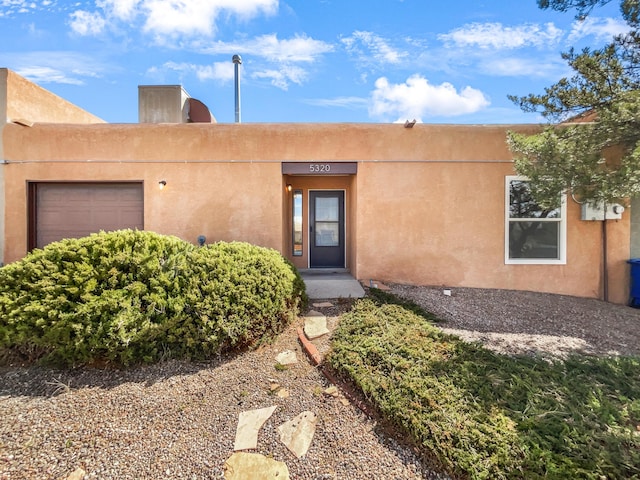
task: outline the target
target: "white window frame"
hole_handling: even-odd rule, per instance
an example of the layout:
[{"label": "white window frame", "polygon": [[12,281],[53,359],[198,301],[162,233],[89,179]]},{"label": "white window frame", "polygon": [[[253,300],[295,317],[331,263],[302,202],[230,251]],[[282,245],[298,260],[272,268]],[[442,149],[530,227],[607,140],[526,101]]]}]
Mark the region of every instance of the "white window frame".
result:
[{"label": "white window frame", "polygon": [[550,222],[554,222],[559,223],[559,242],[558,251],[559,257],[556,259],[534,258],[509,258],[509,224],[513,221],[526,221],[526,219],[519,218],[515,219],[510,219],[510,183],[513,181],[528,181],[528,177],[513,175],[505,176],[505,264],[554,265],[566,265],[567,225],[567,219],[566,196],[564,193],[561,198],[560,218],[545,218],[535,219],[535,221]]}]

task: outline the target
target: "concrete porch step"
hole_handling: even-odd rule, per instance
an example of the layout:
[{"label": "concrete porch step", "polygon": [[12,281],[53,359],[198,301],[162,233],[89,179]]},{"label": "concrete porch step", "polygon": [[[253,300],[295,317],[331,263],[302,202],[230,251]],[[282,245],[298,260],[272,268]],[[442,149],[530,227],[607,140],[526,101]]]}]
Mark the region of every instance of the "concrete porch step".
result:
[{"label": "concrete porch step", "polygon": [[319,270],[309,269],[300,272],[303,280],[305,282],[307,294],[310,299],[350,298],[361,298],[365,296],[364,290],[358,281],[349,273],[343,270],[341,271],[334,269],[324,270],[326,269]]}]

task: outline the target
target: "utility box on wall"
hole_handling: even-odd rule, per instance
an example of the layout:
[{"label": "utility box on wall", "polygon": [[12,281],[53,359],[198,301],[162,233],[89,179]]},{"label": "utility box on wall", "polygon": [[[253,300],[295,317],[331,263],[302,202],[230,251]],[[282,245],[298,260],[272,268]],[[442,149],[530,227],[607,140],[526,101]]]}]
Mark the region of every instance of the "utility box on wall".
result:
[{"label": "utility box on wall", "polygon": [[[587,203],[581,205],[581,220],[590,221],[601,221],[605,220],[604,209],[602,204],[595,205]],[[625,210],[624,206],[617,204],[607,205],[606,218],[608,220],[618,220],[622,218],[622,214]]]}]

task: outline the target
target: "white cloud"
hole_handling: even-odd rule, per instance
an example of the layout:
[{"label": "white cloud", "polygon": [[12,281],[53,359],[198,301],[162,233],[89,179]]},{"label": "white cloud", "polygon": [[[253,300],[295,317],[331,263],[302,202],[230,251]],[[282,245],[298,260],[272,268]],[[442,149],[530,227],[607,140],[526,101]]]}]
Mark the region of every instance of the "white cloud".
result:
[{"label": "white cloud", "polygon": [[290,39],[279,40],[276,34],[269,34],[240,42],[217,42],[210,46],[202,49],[202,53],[216,54],[232,52],[236,52],[240,54],[249,54],[254,57],[261,57],[273,62],[304,62],[309,63],[313,62],[321,55],[332,51],[335,48],[330,44],[304,36],[296,36]]},{"label": "white cloud", "polygon": [[130,20],[136,16],[138,7],[141,2],[138,0],[98,0],[95,5],[104,10],[106,14],[117,19],[126,21]]},{"label": "white cloud", "polygon": [[398,64],[403,58],[407,56],[407,52],[402,52],[393,48],[387,40],[371,32],[365,31],[355,31],[351,36],[342,38],[341,41],[348,52],[358,57],[360,62],[369,63],[372,61],[376,63],[387,64]]},{"label": "white cloud", "polygon": [[211,65],[198,65],[190,63],[185,63],[167,62],[160,68],[154,67],[147,72],[156,76],[162,70],[170,70],[178,72],[182,74],[195,74],[200,81],[214,80],[222,82],[226,82],[234,79],[234,69],[231,62],[215,62]]},{"label": "white cloud", "polygon": [[[191,37],[205,36],[210,37],[216,32],[216,23],[221,15],[234,15],[244,19],[250,18],[262,14],[270,15],[276,12],[278,8],[278,0],[98,0],[95,5],[102,11],[91,14],[104,18],[107,24],[116,24],[120,22],[132,22],[139,17],[142,19],[142,30],[146,33],[153,35],[158,43],[164,43],[178,36]],[[88,15],[85,11],[79,10],[71,14],[72,18]]]},{"label": "white cloud", "polygon": [[478,66],[483,73],[496,76],[517,77],[529,77],[552,78],[560,76],[566,69],[566,64],[560,61],[544,61],[544,59],[530,58],[517,58],[501,57],[488,60]]},{"label": "white cloud", "polygon": [[431,85],[427,79],[415,73],[403,84],[392,84],[384,77],[379,78],[375,83],[375,89],[372,94],[372,104],[369,110],[370,116],[386,119],[394,118],[397,122],[415,118],[421,121],[426,116],[455,116],[473,113],[487,107],[491,103],[481,91],[468,86],[457,92],[454,86],[446,82],[439,85]]},{"label": "white cloud", "polygon": [[353,109],[365,107],[368,103],[367,98],[353,97],[339,97],[323,99],[308,99],[303,101],[303,103],[316,106],[325,107],[333,107]]},{"label": "white cloud", "polygon": [[83,85],[84,82],[76,78],[70,77],[63,71],[49,67],[33,66],[29,67],[19,68],[16,70],[18,74],[38,84],[55,83],[77,85]]},{"label": "white cloud", "polygon": [[[297,65],[298,63],[307,64],[316,62],[322,54],[332,51],[334,47],[330,44],[304,36],[298,36],[288,39],[278,39],[276,34],[270,34],[239,42],[217,42],[200,49],[200,53],[211,55],[235,53],[242,54],[248,54],[254,61],[250,62],[250,66],[245,64],[245,74],[254,79],[267,79],[273,85],[286,91],[292,83],[301,85],[310,77],[307,70]],[[170,62],[159,68],[155,68],[147,73],[156,74],[163,69],[169,69],[185,73],[195,73],[200,80],[212,79],[221,81],[225,81],[233,77],[234,68],[229,54],[229,61],[215,63],[211,66],[200,66],[182,63],[178,64]]]},{"label": "white cloud", "polygon": [[575,21],[572,26],[572,29],[568,37],[568,41],[572,43],[585,37],[591,36],[595,37],[597,41],[610,41],[614,36],[623,34],[629,32],[629,27],[625,22],[618,19],[593,17],[588,16],[585,20],[579,21]]},{"label": "white cloud", "polygon": [[69,25],[74,32],[82,36],[91,35],[99,35],[104,31],[106,23],[104,18],[98,13],[92,13],[80,10],[78,10],[70,15],[71,19]]},{"label": "white cloud", "polygon": [[201,35],[211,36],[214,32],[215,22],[219,9],[217,2],[211,2],[195,0],[181,2],[162,0],[148,0],[143,3],[145,18],[143,29],[146,32],[161,36],[167,35],[172,36],[181,34],[186,36]]},{"label": "white cloud", "polygon": [[263,56],[271,61],[304,62],[313,62],[320,55],[333,50],[333,47],[325,42],[313,39],[306,36],[296,36],[290,39],[278,40],[276,34],[258,36],[253,43],[254,53]]},{"label": "white cloud", "polygon": [[35,9],[36,4],[30,1],[20,0],[0,0],[0,18],[5,17],[11,17],[17,13],[27,13],[31,9]]},{"label": "white cloud", "polygon": [[264,79],[268,79],[272,85],[286,91],[291,83],[294,83],[300,85],[308,78],[308,73],[302,68],[295,66],[286,66],[286,65],[278,69],[269,69],[253,72],[251,75],[252,78]]},{"label": "white cloud", "polygon": [[234,68],[232,64],[228,62],[215,62],[211,65],[201,66],[196,69],[196,76],[200,81],[213,80],[224,82],[232,81],[234,78]]},{"label": "white cloud", "polygon": [[368,99],[360,97],[337,97],[333,98],[311,98],[301,101],[309,105],[313,105],[317,107],[340,108],[345,108],[350,110],[354,110],[366,108],[369,103]]},{"label": "white cloud", "polygon": [[532,24],[519,25],[514,27],[504,26],[500,23],[472,23],[453,30],[446,34],[437,35],[447,46],[464,47],[478,47],[482,49],[513,49],[530,46],[541,47],[556,43],[561,39],[563,32],[552,23],[548,23],[543,26]]},{"label": "white cloud", "polygon": [[309,77],[307,70],[297,65],[301,63],[306,64],[314,63],[324,54],[333,51],[334,45],[302,35],[287,39],[278,39],[277,34],[270,34],[238,42],[216,42],[200,51],[205,54],[226,54],[232,52],[243,55],[247,54],[256,59],[261,59],[266,61],[264,66],[254,66],[254,70],[247,74],[252,78],[270,80],[271,84],[286,91],[292,83],[302,85]]},{"label": "white cloud", "polygon": [[39,84],[56,83],[79,85],[83,85],[86,78],[100,78],[105,70],[117,68],[103,63],[100,58],[75,51],[34,51],[30,52],[8,53],[0,52],[0,64],[12,65],[12,69],[21,75]]}]

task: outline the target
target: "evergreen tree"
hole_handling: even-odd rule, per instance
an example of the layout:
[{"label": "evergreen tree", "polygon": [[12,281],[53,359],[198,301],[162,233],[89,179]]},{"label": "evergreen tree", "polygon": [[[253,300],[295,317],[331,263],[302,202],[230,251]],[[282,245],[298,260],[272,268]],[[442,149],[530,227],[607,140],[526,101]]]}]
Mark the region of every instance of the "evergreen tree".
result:
[{"label": "evergreen tree", "polygon": [[[508,144],[515,156],[515,172],[529,178],[532,195],[541,206],[548,208],[557,206],[562,193],[569,193],[577,202],[586,202],[605,209],[612,203],[625,203],[640,192],[640,35],[638,31],[640,6],[638,0],[620,0],[620,10],[630,30],[626,33],[613,38],[611,42],[598,49],[586,48],[578,52],[572,49],[562,55],[574,73],[570,78],[563,78],[540,94],[532,94],[522,97],[510,96],[510,99],[526,111],[541,113],[550,123],[540,134],[530,136],[509,132]],[[575,10],[577,20],[583,20],[596,8],[613,0],[538,0],[539,7],[564,11]],[[603,252],[606,266],[606,221],[603,225]],[[604,281],[604,298],[608,297],[605,266]]]}]

